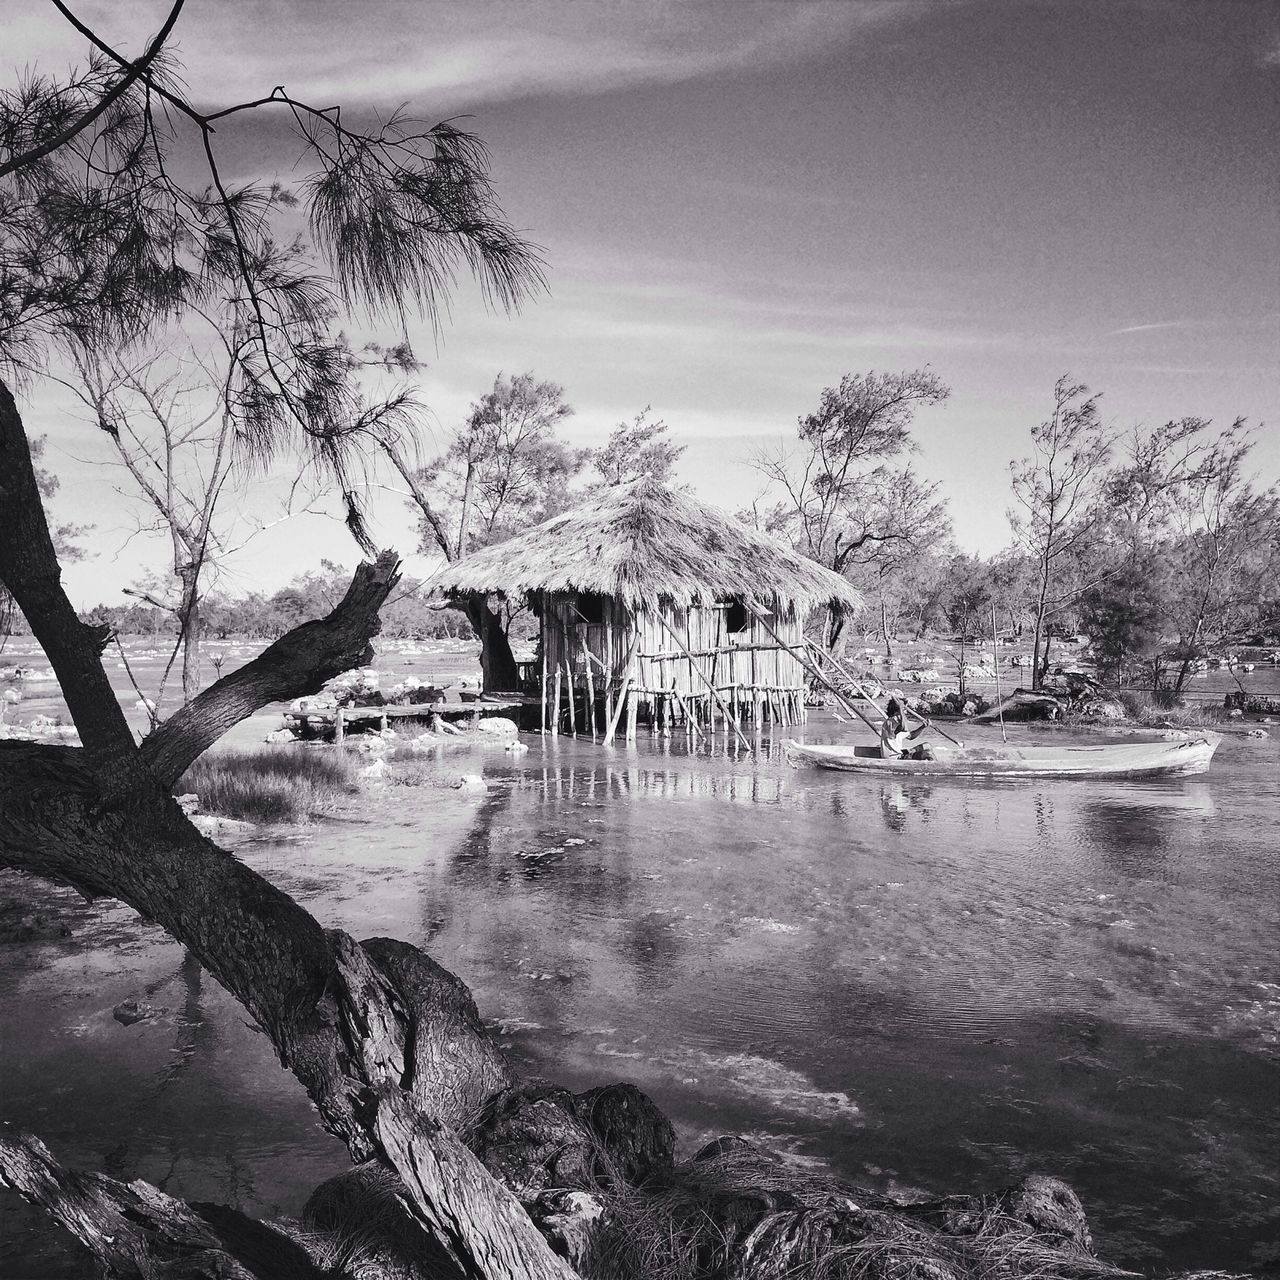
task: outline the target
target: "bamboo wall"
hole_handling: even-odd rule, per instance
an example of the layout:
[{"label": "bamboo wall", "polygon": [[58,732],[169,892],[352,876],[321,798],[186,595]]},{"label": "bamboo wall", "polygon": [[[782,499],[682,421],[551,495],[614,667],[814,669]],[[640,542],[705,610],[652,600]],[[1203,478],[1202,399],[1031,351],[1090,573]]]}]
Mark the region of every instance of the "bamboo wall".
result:
[{"label": "bamboo wall", "polygon": [[552,732],[579,732],[611,738],[623,725],[630,739],[643,719],[654,732],[682,731],[692,736],[719,730],[741,736],[745,726],[760,730],[765,723],[795,724],[804,721],[805,669],[785,646],[802,644],[802,623],[793,607],[762,620],[746,609],[742,630],[729,630],[730,602],[684,609],[664,600],[659,608],[633,612],[617,598],[560,594],[543,596],[541,603],[541,677],[544,727]]}]

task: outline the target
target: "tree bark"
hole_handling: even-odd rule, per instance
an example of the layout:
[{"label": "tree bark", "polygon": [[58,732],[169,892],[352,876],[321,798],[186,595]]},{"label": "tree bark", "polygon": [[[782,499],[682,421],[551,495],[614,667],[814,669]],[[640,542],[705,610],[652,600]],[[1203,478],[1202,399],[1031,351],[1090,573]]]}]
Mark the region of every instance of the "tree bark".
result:
[{"label": "tree bark", "polygon": [[517,690],[519,683],[518,669],[507,634],[498,616],[490,610],[484,597],[469,597],[465,607],[468,618],[481,642],[482,684],[486,692]]},{"label": "tree bark", "polygon": [[102,764],[115,753],[133,749],[134,738],[99,659],[109,635],[107,627],[82,625],[62,589],[61,572],[44,513],[27,439],[14,398],[6,384],[0,379],[0,580],[15,600],[57,674],[62,691],[87,752]]},{"label": "tree bark", "polygon": [[305,622],[280,638],[254,660],[216,682],[161,725],[142,744],[142,754],[158,780],[171,786],[194,759],[238,722],[265,705],[318,691],[328,679],[372,660],[371,638],[379,629],[378,611],[399,579],[399,561],[394,552],[386,551],[373,563],[359,566],[341,603],[325,618]]},{"label": "tree bark", "polygon": [[284,1233],[228,1209],[216,1212],[217,1226],[188,1205],[138,1180],[128,1185],[101,1174],[71,1172],[60,1166],[42,1142],[28,1135],[0,1134],[0,1179],[50,1214],[57,1223],[93,1252],[106,1273],[118,1280],[155,1280],[159,1276],[181,1276],[183,1280],[324,1280],[325,1273],[315,1266],[300,1245]]}]

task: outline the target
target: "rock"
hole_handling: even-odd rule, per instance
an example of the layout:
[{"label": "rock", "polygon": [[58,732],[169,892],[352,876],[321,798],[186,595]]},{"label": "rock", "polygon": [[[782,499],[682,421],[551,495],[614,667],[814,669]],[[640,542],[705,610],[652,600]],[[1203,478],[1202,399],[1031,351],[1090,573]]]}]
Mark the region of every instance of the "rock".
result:
[{"label": "rock", "polygon": [[322,1184],[312,1193],[301,1213],[306,1231],[330,1239],[331,1256],[345,1259],[342,1274],[386,1280],[426,1280],[454,1273],[454,1267],[444,1249],[410,1219],[399,1197],[403,1192],[403,1184],[395,1172],[379,1161],[369,1161],[351,1168]]},{"label": "rock", "polygon": [[5,690],[3,696],[3,702],[7,705],[15,705],[21,702],[23,694],[18,690],[10,688]]},{"label": "rock", "polygon": [[16,899],[0,900],[0,945],[37,942],[71,935],[71,929],[65,924],[41,910],[32,910],[28,904]]},{"label": "rock", "polygon": [[264,741],[268,743],[291,743],[297,740],[295,733],[290,728],[281,728],[266,734]]},{"label": "rock", "polygon": [[188,793],[175,797],[177,803],[184,813],[189,816],[199,810],[199,796],[194,793]]},{"label": "rock", "polygon": [[1122,704],[1112,699],[1104,698],[1089,701],[1081,707],[1082,714],[1106,720],[1122,720],[1126,718],[1126,711]]},{"label": "rock", "polygon": [[1009,1215],[1031,1226],[1034,1230],[1055,1236],[1088,1252],[1092,1252],[1092,1241],[1083,1207],[1071,1188],[1056,1178],[1040,1174],[1032,1174],[999,1195],[1000,1207]]},{"label": "rock", "polygon": [[1256,739],[1265,739],[1270,736],[1267,730],[1260,728],[1254,728],[1247,731],[1245,736]]},{"label": "rock", "polygon": [[117,1004],[113,1010],[113,1018],[124,1026],[130,1026],[140,1022],[152,1019],[168,1012],[164,1007],[157,1008],[135,998],[131,997]]},{"label": "rock", "polygon": [[526,754],[530,751],[528,745],[517,740],[514,740],[505,744],[505,751],[510,754],[515,755],[521,755]]},{"label": "rock", "polygon": [[1228,718],[1234,720],[1243,719],[1244,711],[1237,707],[1228,711]]},{"label": "rock", "polygon": [[488,791],[483,776],[474,774],[463,774],[456,779],[450,784],[454,789],[470,793],[483,793]]},{"label": "rock", "polygon": [[709,1161],[724,1155],[728,1155],[758,1152],[758,1148],[747,1140],[735,1135],[727,1135],[713,1139],[697,1151],[692,1158],[695,1163]]},{"label": "rock", "polygon": [[337,698],[331,693],[323,692],[317,695],[297,698],[289,705],[292,711],[305,714],[325,712],[335,709],[337,705]]},{"label": "rock", "polygon": [[638,1183],[655,1172],[670,1170],[673,1164],[675,1136],[672,1124],[647,1095],[633,1084],[620,1083],[595,1088],[576,1097],[580,1112],[619,1164],[629,1182]]},{"label": "rock", "polygon": [[978,709],[976,704],[972,699],[964,701],[960,714],[966,717],[971,717],[977,714]]},{"label": "rock", "polygon": [[388,773],[386,759],[380,759],[360,771],[360,776],[365,779],[371,781],[385,780]]},{"label": "rock", "polygon": [[250,832],[256,829],[254,823],[212,814],[193,814],[188,818],[201,834],[209,838]]},{"label": "rock", "polygon": [[514,739],[518,734],[518,727],[515,722],[508,718],[495,716],[480,719],[475,727],[475,731],[480,734],[495,738]]},{"label": "rock", "polygon": [[597,1230],[604,1216],[603,1204],[596,1197],[584,1191],[547,1190],[539,1194],[529,1210],[533,1221],[548,1239],[554,1249],[576,1269],[581,1269],[589,1256]]},{"label": "rock", "polygon": [[530,1202],[547,1190],[589,1190],[596,1186],[597,1141],[576,1113],[573,1094],[551,1085],[529,1085],[505,1092],[491,1108],[470,1145],[491,1173],[505,1183],[522,1202]]}]

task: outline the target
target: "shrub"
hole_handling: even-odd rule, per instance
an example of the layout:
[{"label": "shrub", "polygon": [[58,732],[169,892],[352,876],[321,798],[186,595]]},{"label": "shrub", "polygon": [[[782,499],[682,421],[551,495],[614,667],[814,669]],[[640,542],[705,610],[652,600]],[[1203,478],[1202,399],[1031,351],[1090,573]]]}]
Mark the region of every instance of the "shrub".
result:
[{"label": "shrub", "polygon": [[233,818],[257,822],[297,822],[332,810],[343,797],[356,792],[355,765],[345,753],[283,747],[236,753],[205,754],[186,771],[175,789],[178,794],[193,792],[199,796],[202,810]]},{"label": "shrub", "polygon": [[1212,705],[1178,705],[1167,691],[1148,691],[1121,689],[1114,694],[1124,708],[1128,718],[1141,725],[1149,727],[1164,727],[1169,724],[1192,728],[1211,727],[1223,721],[1224,715],[1221,709]]}]

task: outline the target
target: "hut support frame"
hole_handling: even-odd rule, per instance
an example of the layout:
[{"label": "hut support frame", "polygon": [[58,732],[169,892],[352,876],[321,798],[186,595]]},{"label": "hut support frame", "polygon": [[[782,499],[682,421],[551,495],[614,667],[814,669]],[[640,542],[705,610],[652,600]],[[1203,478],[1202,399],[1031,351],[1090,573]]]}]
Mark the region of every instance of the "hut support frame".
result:
[{"label": "hut support frame", "polygon": [[794,610],[783,610],[772,626],[769,612],[753,602],[746,603],[749,631],[730,632],[727,620],[730,600],[693,608],[662,604],[656,609],[630,609],[618,599],[585,607],[577,596],[541,595],[541,698],[543,732],[580,734],[608,742],[620,734],[633,742],[642,723],[656,736],[683,732],[691,746],[720,734],[751,751],[748,729],[760,737],[766,724],[776,727],[804,723],[807,664],[796,657],[804,642]]}]

